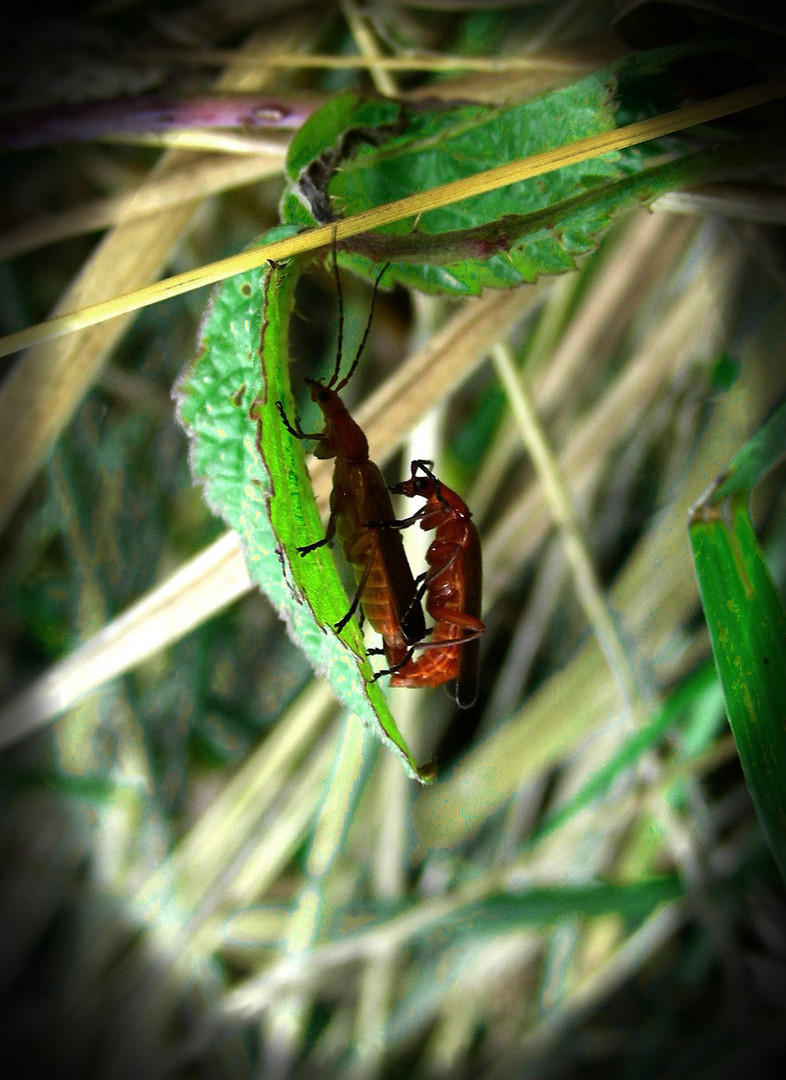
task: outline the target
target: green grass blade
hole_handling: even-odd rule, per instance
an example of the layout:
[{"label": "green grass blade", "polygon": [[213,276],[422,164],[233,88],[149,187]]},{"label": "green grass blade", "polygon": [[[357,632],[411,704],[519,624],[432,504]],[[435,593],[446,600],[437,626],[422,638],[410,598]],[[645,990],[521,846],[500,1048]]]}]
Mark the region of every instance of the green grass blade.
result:
[{"label": "green grass blade", "polygon": [[439,927],[440,934],[475,935],[479,933],[502,933],[527,925],[555,925],[579,916],[599,916],[612,913],[633,924],[644,920],[661,904],[680,899],[684,893],[684,886],[677,877],[663,877],[629,883],[592,883],[585,885],[530,889],[519,893],[500,893],[461,910]]},{"label": "green grass blade", "polygon": [[728,514],[704,503],[692,512],[689,532],[703,607],[724,692],[728,718],[747,783],[761,823],[781,875],[786,880],[786,694],[786,612],[762,557],[748,512],[746,493],[738,493],[725,504]]},{"label": "green grass blade", "polygon": [[549,815],[527,840],[526,849],[533,847],[598,799],[606,795],[616,780],[639,761],[646,752],[654,747],[675,724],[682,713],[689,709],[705,709],[708,701],[719,698],[716,673],[709,663],[680,685],[659,708],[654,711],[648,723],[623,742],[619,749],[609,759],[570,799]]},{"label": "green grass blade", "polygon": [[[482,899],[456,907],[447,912],[435,910],[434,918],[425,913],[421,922],[413,922],[408,937],[414,940],[436,938],[442,946],[453,943],[455,939],[501,934],[527,926],[555,926],[578,917],[595,917],[614,913],[631,925],[646,920],[659,905],[681,899],[685,892],[684,883],[676,876],[655,876],[635,882],[615,882],[593,881],[587,883],[529,887],[510,891],[491,893]],[[407,913],[407,906],[399,904],[366,905],[369,923],[360,930],[354,930],[358,920],[357,905],[337,915],[336,930],[344,940],[356,933],[359,938],[374,935]]]},{"label": "green grass blade", "polygon": [[722,499],[738,491],[749,490],[772,468],[786,455],[786,400],[775,411],[766,423],[762,425],[735,456],[714,495],[715,500]]}]

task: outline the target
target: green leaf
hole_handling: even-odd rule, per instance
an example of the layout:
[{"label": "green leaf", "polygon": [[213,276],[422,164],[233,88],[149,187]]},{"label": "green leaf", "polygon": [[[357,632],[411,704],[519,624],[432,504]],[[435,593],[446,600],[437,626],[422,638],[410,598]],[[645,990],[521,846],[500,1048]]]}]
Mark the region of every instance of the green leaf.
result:
[{"label": "green leaf", "polygon": [[704,503],[693,510],[689,530],[701,597],[716,663],[722,683],[729,722],[750,793],[781,876],[786,880],[786,726],[786,612],[761,554],[747,508],[747,494],[738,492],[721,509]]},{"label": "green leaf", "polygon": [[[719,43],[706,40],[640,54],[533,100],[497,106],[465,102],[440,105],[368,98],[349,92],[332,99],[310,116],[291,143],[287,165],[291,186],[281,202],[281,219],[306,226],[325,223],[589,137],[613,131],[620,124],[668,110],[682,101],[682,82],[676,62],[690,53],[716,51]],[[455,295],[477,294],[485,287],[507,288],[575,268],[577,257],[596,249],[603,232],[622,210],[650,202],[667,191],[767,164],[782,140],[772,131],[736,160],[737,144],[720,130],[712,134],[719,146],[697,153],[695,133],[678,134],[643,145],[602,154],[505,187],[482,193],[340,242],[342,264],[371,277],[374,263],[389,262],[388,283]],[[655,155],[660,163],[642,174],[642,164]],[[667,149],[673,160],[663,162]]]},{"label": "green leaf", "polygon": [[780,462],[786,453],[786,400],[775,411],[768,421],[761,426],[732,460],[718,488],[714,493],[714,500],[722,499],[736,492],[749,490],[772,468]]},{"label": "green leaf", "polygon": [[[190,438],[193,477],[203,483],[208,504],[241,536],[250,576],[265,591],[316,670],[327,678],[336,696],[401,757],[408,772],[424,782],[432,778],[428,769],[418,769],[393,719],[378,683],[366,683],[372,674],[358,626],[352,621],[338,638],[332,628],[347,611],[349,603],[327,546],[301,558],[296,548],[324,535],[306,466],[302,444],[285,429],[275,403],[282,401],[289,417],[295,416],[288,376],[288,330],[298,269],[292,261],[229,278],[216,290],[202,325],[199,356],[178,382],[179,417]],[[266,235],[265,242],[293,234],[292,226],[283,226]]]},{"label": "green leaf", "polygon": [[[331,171],[335,158],[340,167],[331,172],[327,189],[333,206],[346,215],[575,140],[615,129],[611,73],[602,71],[533,101],[497,108],[476,104],[440,109],[421,110],[389,100],[362,99],[354,94],[342,95],[311,116],[292,142],[287,166],[290,177],[301,184],[284,195],[281,210],[283,220],[312,225],[315,219],[304,204],[303,171],[321,155]],[[509,213],[524,214],[551,206],[582,193],[601,182],[619,178],[638,167],[636,152],[614,152],[555,171],[547,179],[533,178],[419,216],[416,232],[431,236],[494,222]],[[466,259],[445,266],[393,264],[388,279],[430,291],[477,293],[486,286],[507,287],[535,279],[539,274],[563,272],[574,267],[576,254],[594,248],[595,238],[586,238],[584,227],[575,236],[559,237],[544,231],[534,243],[484,258]],[[383,233],[406,235],[416,226],[411,220],[390,225]],[[362,272],[369,272],[367,259],[344,260]],[[323,181],[322,171],[317,170],[316,185]]]}]

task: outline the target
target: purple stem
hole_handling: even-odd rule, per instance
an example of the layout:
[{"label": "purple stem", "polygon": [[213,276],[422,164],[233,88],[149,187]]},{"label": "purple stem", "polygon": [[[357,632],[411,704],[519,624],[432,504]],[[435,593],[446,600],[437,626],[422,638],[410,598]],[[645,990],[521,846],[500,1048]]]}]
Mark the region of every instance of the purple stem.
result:
[{"label": "purple stem", "polygon": [[104,135],[125,132],[155,133],[175,129],[200,128],[238,128],[246,130],[267,129],[296,129],[313,112],[321,100],[315,96],[282,97],[254,94],[235,94],[182,98],[159,97],[154,95],[89,102],[21,113],[0,116],[0,149],[24,149],[70,141],[87,141]]}]

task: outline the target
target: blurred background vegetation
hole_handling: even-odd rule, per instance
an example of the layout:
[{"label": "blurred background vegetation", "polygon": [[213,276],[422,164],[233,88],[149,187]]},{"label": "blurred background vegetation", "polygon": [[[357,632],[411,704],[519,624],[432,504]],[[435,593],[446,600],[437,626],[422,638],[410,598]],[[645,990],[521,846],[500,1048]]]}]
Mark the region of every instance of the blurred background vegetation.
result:
[{"label": "blurred background vegetation", "polygon": [[[473,509],[486,550],[481,700],[462,714],[442,691],[394,691],[391,706],[421,760],[436,759],[440,779],[423,789],[333,704],[263,596],[193,560],[226,541],[190,478],[185,435],[174,422],[171,386],[194,352],[205,288],[7,359],[0,399],[1,694],[0,1046],[24,1077],[563,1077],[717,1077],[750,1074],[785,1048],[786,900],[741,775],[703,625],[687,536],[687,510],[784,395],[784,192],[776,174],[669,197],[616,223],[576,273],[524,287],[498,328],[505,341],[466,372],[459,339],[446,344],[444,398],[385,468],[392,481],[407,476],[409,457],[430,457]],[[111,2],[71,12],[17,12],[3,47],[4,114],[126,95],[260,89],[305,100],[348,86],[486,100],[533,94],[580,77],[630,48],[674,40],[697,25],[738,34],[741,60],[705,96],[773,74],[767,49],[781,29],[696,12],[690,5],[583,3],[280,4],[255,0],[229,5]],[[183,136],[101,136],[3,152],[2,333],[107,298],[236,252],[276,222],[287,132],[217,135],[193,129]],[[476,309],[396,292],[381,294],[355,406],[451,320]],[[560,532],[499,376],[508,362],[520,370],[577,514],[577,534]],[[335,349],[336,297],[330,273],[317,269],[303,280],[291,344],[303,373]],[[786,541],[782,470],[757,488],[751,509],[774,579],[783,594]],[[581,547],[623,655],[610,666],[575,576],[571,544]],[[424,71],[413,55],[494,58],[501,70]],[[370,289],[345,276],[348,321],[362,327]],[[375,51],[403,61],[372,78]],[[306,61],[323,55],[356,59],[346,67]],[[503,69],[505,57],[536,59],[530,69]]]}]

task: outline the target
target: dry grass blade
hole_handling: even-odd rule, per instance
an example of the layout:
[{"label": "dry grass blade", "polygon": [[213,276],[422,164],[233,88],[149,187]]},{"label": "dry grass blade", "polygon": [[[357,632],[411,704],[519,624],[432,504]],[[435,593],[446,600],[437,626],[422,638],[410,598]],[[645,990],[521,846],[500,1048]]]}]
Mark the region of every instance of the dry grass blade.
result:
[{"label": "dry grass blade", "polygon": [[605,153],[632,146],[776,100],[786,95],[786,82],[774,80],[593,136],[440,185],[314,228],[291,238],[280,240],[166,280],[155,286],[113,295],[112,299],[88,305],[85,301],[68,312],[0,339],[0,357],[36,343],[45,342],[133,311],[154,302],[176,296],[235,274],[259,267],[269,260],[281,260],[328,246],[334,239],[341,240],[477,195],[496,190],[525,179],[534,178]]},{"label": "dry grass blade", "polygon": [[149,181],[131,194],[107,197],[76,208],[59,212],[6,231],[0,239],[0,259],[8,259],[25,252],[72,237],[99,230],[122,222],[125,226],[149,215],[159,215],[188,203],[192,205],[197,192],[201,198],[248,184],[280,173],[283,162],[283,152],[239,158],[212,157],[203,160],[187,158],[161,176]]},{"label": "dry grass blade", "polygon": [[[564,475],[569,476],[574,496],[590,478],[609,449],[608,441],[624,437],[631,432],[658,390],[690,354],[689,343],[700,349],[711,341],[711,333],[717,317],[717,291],[705,281],[702,287],[692,289],[674,305],[670,316],[664,319],[640,354],[633,357],[617,381],[589,416],[574,430],[569,444],[560,455],[559,463]],[[512,551],[520,551],[523,536],[527,545],[536,546],[549,527],[544,498],[538,490],[524,490],[510,511],[488,534],[485,549],[491,595],[504,586],[504,577],[498,581],[497,574],[502,574]],[[539,403],[539,389],[536,383],[534,390],[535,402]]]},{"label": "dry grass blade", "polygon": [[662,908],[629,937],[599,970],[588,977],[574,992],[570,1000],[564,1007],[555,1010],[524,1039],[521,1044],[493,1066],[481,1074],[482,1080],[503,1080],[512,1075],[518,1075],[527,1068],[527,1064],[544,1053],[584,1015],[605,1000],[655,952],[672,938],[687,918],[682,905],[672,904]]},{"label": "dry grass blade", "polygon": [[[578,278],[566,276],[556,281],[547,301],[546,314],[535,327],[527,361],[527,369],[533,382],[538,409],[545,414],[557,408],[564,409],[566,397],[606,363],[630,327],[624,313],[635,313],[634,298],[647,294],[655,282],[669,275],[695,229],[694,221],[681,222],[672,215],[658,215],[643,212],[630,215],[610,241],[602,273],[591,279],[574,310],[572,301]],[[517,450],[518,442],[513,437],[512,421],[508,420],[500,428],[475,480],[472,501],[475,514],[481,517],[489,510],[503,474]]]},{"label": "dry grass blade", "polygon": [[[529,57],[505,56],[490,57],[476,56],[445,56],[408,53],[403,56],[387,56],[365,53],[355,56],[340,56],[325,54],[281,54],[265,59],[273,67],[300,69],[321,68],[332,70],[350,70],[366,67],[372,70],[405,72],[420,71],[448,72],[465,71],[496,73],[528,71],[545,72],[559,71],[575,75],[599,67],[619,51],[617,43],[607,38],[591,57],[576,53],[572,56],[569,48],[551,54],[543,53]],[[200,61],[216,63],[241,63],[244,59],[231,51],[211,50],[197,54]]]},{"label": "dry grass blade", "polygon": [[8,745],[27,735],[86,695],[166,646],[247,591],[250,584],[238,537],[233,533],[226,533],[220,540],[182,567],[161,586],[103,629],[70,656],[53,665],[39,681],[5,706],[0,717],[0,746]]},{"label": "dry grass blade", "polygon": [[738,221],[747,221],[786,226],[786,197],[780,188],[747,184],[727,185],[715,183],[703,185],[686,192],[672,192],[660,197],[653,205],[653,209],[693,215],[698,214],[716,215]]},{"label": "dry grass blade", "polygon": [[[455,846],[471,834],[522,785],[532,781],[576,743],[612,721],[619,711],[616,691],[597,642],[591,640],[565,669],[544,685],[519,713],[475,749],[441,785],[418,795],[415,822],[424,850],[437,845]],[[637,663],[654,664],[677,627],[695,611],[698,601],[684,524],[689,507],[706,485],[706,478],[720,470],[734,443],[733,407],[731,403],[710,432],[687,480],[670,506],[668,518],[642,546],[612,590],[611,600],[622,621],[626,637],[635,643]],[[626,369],[617,396],[610,395],[583,430],[578,430],[559,460],[564,474],[569,478],[574,499],[588,469],[598,466],[609,447],[609,435],[637,422],[650,405],[657,387],[699,350],[711,349],[712,335],[719,330],[718,310],[734,276],[732,266],[714,265],[711,284],[706,278],[681,297],[661,329],[659,341],[651,340],[646,356]],[[548,528],[545,503],[540,493],[529,493],[487,540],[491,591],[501,589],[514,561]],[[639,568],[650,567],[646,601],[630,582],[640,585]],[[651,575],[651,566],[661,567],[657,576]]]},{"label": "dry grass blade", "polygon": [[631,720],[642,712],[639,690],[631,667],[607,606],[579,523],[578,516],[567,492],[567,485],[557,465],[550,445],[533,405],[529,390],[518,376],[512,351],[504,345],[497,345],[494,350],[495,366],[524,443],[533,460],[554,524],[559,528],[568,564],[572,572],[574,587],[590,626],[605,654],[616,679],[622,702],[631,713]]},{"label": "dry grass blade", "polygon": [[[56,344],[31,348],[18,362],[0,389],[0,458],[5,464],[0,476],[0,529],[5,525],[59,435],[129,323],[129,314],[102,324],[92,325]],[[139,221],[118,225],[105,237],[59,304],[58,311],[73,311],[132,292],[158,277],[173,247],[189,223],[200,200],[196,199]],[[265,78],[243,67],[223,77],[220,87],[226,90],[260,89]],[[284,41],[298,40],[303,32],[293,27],[290,31],[266,36],[265,48],[280,49]],[[182,156],[176,152],[163,159],[152,180],[183,164]],[[259,49],[258,41],[249,46]]]},{"label": "dry grass blade", "polygon": [[[330,695],[324,687],[316,683],[294,701],[273,734],[253,753],[240,771],[226,784],[181,842],[138,889],[135,901],[148,923],[166,936],[168,928],[198,951],[209,952],[216,947],[221,924],[214,917],[217,904],[243,907],[271,887],[290,857],[315,806],[332,753],[332,737],[320,744],[319,735],[333,709]],[[170,923],[165,912],[176,903],[185,914]],[[291,782],[296,775],[299,783],[292,789]],[[306,761],[307,774],[301,772]]]}]

